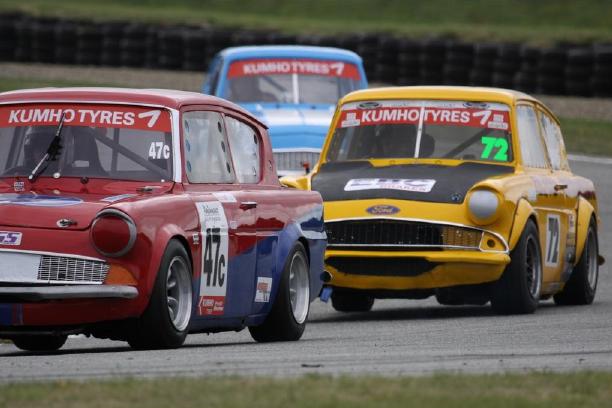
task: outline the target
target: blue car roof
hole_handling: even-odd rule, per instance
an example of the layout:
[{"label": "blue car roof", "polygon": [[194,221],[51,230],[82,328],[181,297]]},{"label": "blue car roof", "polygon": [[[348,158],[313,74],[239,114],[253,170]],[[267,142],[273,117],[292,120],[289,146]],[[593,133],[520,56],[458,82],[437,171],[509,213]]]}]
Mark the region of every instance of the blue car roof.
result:
[{"label": "blue car roof", "polygon": [[219,53],[225,60],[235,60],[247,58],[278,57],[296,57],[340,60],[360,64],[363,60],[357,54],[351,51],[343,49],[331,47],[284,45],[267,45],[265,46],[243,46],[226,48]]}]

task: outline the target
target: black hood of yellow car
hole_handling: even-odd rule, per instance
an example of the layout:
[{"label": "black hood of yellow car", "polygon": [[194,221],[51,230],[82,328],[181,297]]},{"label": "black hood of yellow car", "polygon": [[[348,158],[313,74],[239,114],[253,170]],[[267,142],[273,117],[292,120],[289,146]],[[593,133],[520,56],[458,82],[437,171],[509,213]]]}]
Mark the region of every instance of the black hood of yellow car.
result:
[{"label": "black hood of yellow car", "polygon": [[[463,203],[466,193],[476,183],[490,177],[502,175],[513,172],[513,167],[488,163],[466,162],[456,166],[425,164],[408,164],[379,167],[375,167],[367,160],[357,162],[334,162],[324,163],[312,179],[312,190],[319,191],[325,201],[337,201],[375,199],[381,198],[457,204]],[[417,183],[426,180],[436,181],[428,192],[416,191],[408,191],[384,188],[367,189],[352,191],[346,191],[347,184],[352,180],[365,180],[379,179],[396,180],[412,180]]]}]

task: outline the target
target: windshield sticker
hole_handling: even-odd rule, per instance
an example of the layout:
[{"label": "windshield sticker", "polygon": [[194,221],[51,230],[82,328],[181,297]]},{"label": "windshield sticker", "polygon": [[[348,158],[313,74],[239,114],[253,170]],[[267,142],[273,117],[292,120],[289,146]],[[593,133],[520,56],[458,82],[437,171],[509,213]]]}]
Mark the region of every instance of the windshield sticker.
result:
[{"label": "windshield sticker", "polygon": [[355,191],[370,190],[387,189],[404,191],[415,192],[429,193],[432,189],[436,182],[436,180],[430,179],[395,179],[373,178],[367,179],[352,179],[348,181],[344,188],[344,191]]},{"label": "windshield sticker", "polygon": [[166,159],[166,160],[170,158],[170,146],[162,142],[152,142],[149,148],[148,158],[153,159]]},{"label": "windshield sticker", "polygon": [[64,126],[80,126],[122,128],[168,132],[171,130],[170,117],[167,111],[143,107],[131,106],[99,105],[72,105],[51,104],[47,105],[0,107],[0,127],[57,125],[60,119],[64,114]]},{"label": "windshield sticker", "polygon": [[493,160],[498,161],[508,161],[508,156],[507,152],[509,147],[508,142],[505,138],[499,138],[487,136],[483,136],[481,139],[481,143],[485,146],[481,155],[481,159],[490,159],[494,149],[496,149],[496,151],[492,158]]},{"label": "windshield sticker", "polygon": [[0,194],[0,205],[14,205],[38,207],[61,207],[74,205],[82,203],[81,199],[73,197],[68,197],[54,196],[30,194],[20,194],[9,193],[5,194]]},{"label": "windshield sticker", "polygon": [[15,192],[24,192],[25,190],[25,182],[21,181],[15,181],[13,185],[13,188]]},{"label": "windshield sticker", "polygon": [[311,75],[315,75],[348,78],[359,80],[360,76],[355,64],[337,61],[310,59],[253,59],[251,60],[243,60],[232,62],[227,73],[228,78],[261,75],[286,75],[290,74]]},{"label": "windshield sticker", "polygon": [[383,107],[374,109],[342,110],[337,127],[341,128],[385,124],[419,124],[422,116],[423,123],[430,125],[449,125],[508,130],[509,117],[508,112],[487,110],[482,110],[462,108],[418,107],[394,108]]}]

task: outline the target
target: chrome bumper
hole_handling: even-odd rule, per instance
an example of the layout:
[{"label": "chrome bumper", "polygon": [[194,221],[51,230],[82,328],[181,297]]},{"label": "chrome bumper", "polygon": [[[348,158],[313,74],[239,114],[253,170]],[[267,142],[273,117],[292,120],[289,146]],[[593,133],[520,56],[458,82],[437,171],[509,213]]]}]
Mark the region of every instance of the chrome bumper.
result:
[{"label": "chrome bumper", "polygon": [[5,287],[0,287],[0,301],[22,301],[33,302],[49,300],[70,299],[112,298],[132,299],[138,295],[138,290],[136,287],[115,285],[79,285],[77,286],[31,286],[21,287],[17,286]]}]

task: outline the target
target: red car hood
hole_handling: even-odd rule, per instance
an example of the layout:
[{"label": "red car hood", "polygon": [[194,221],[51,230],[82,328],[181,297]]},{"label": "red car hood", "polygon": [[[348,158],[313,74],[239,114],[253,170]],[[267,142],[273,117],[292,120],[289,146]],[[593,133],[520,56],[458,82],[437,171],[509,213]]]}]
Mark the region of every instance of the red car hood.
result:
[{"label": "red car hood", "polygon": [[[93,192],[77,193],[48,188],[21,192],[0,192],[0,228],[12,227],[83,230],[88,228],[98,212],[114,203],[125,200],[136,200],[150,197],[151,193],[144,195],[137,192],[137,186],[120,185],[127,188],[117,188],[112,184],[107,184],[100,188],[95,188]],[[157,189],[152,194],[158,194],[168,191],[168,186],[164,186]],[[60,227],[60,220],[68,220],[69,226]]]}]

